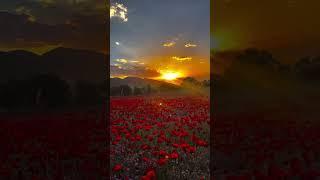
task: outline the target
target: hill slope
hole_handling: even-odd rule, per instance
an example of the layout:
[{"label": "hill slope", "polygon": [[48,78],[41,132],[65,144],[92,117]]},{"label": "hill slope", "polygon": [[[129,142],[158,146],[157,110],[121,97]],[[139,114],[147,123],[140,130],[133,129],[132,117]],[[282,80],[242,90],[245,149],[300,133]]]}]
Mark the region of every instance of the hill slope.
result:
[{"label": "hill slope", "polygon": [[0,52],[0,70],[1,74],[0,78],[0,82],[4,82],[10,79],[24,79],[40,73],[53,73],[58,75],[63,79],[70,81],[84,80],[94,82],[100,82],[104,80],[107,75],[106,68],[106,64],[108,56],[104,54],[91,51],[83,50],[78,50],[66,48],[57,48],[40,56],[30,52],[19,50],[20,51]]}]

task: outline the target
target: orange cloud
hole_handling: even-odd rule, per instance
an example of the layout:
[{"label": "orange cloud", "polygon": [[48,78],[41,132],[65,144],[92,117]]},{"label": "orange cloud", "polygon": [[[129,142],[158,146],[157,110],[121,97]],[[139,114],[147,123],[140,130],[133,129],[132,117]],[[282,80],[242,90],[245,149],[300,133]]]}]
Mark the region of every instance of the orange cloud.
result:
[{"label": "orange cloud", "polygon": [[125,59],[116,59],[116,63],[117,62],[125,64],[129,61]]},{"label": "orange cloud", "polygon": [[191,61],[192,59],[192,57],[181,57],[173,56],[172,59],[182,62],[183,61]]},{"label": "orange cloud", "polygon": [[176,43],[172,41],[170,42],[163,43],[163,46],[166,47],[171,47],[175,46]]},{"label": "orange cloud", "polygon": [[129,62],[133,63],[139,63],[141,61],[133,60]]},{"label": "orange cloud", "polygon": [[193,48],[191,47],[197,47],[197,45],[195,44],[188,43],[186,44],[185,45],[186,48],[191,48],[189,47]]}]

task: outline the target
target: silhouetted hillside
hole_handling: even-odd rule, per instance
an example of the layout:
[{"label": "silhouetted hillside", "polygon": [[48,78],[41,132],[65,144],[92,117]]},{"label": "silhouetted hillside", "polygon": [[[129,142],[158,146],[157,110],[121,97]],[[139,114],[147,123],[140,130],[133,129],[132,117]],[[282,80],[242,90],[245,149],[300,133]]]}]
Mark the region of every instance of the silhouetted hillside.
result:
[{"label": "silhouetted hillside", "polygon": [[29,76],[30,77],[35,75],[36,74],[40,73],[45,72],[44,64],[40,56],[37,55],[30,52],[24,51],[12,51],[10,52],[1,52],[0,55],[0,70],[1,74],[0,78],[0,82],[7,82],[8,80],[23,79]]},{"label": "silhouetted hillside", "polygon": [[94,82],[100,82],[105,80],[106,74],[106,61],[108,57],[104,54],[91,51],[70,49],[68,48],[58,48],[44,54],[40,56],[30,52],[24,51],[20,51],[0,52],[0,72],[1,70],[0,82],[5,82],[11,79],[21,80],[38,74],[45,73],[50,73],[55,74],[61,78],[68,81],[78,81],[80,80]]},{"label": "silhouetted hillside", "polygon": [[93,82],[100,82],[106,79],[106,66],[107,56],[104,54],[91,51],[83,50],[79,50],[64,48],[58,48],[43,54],[42,58],[45,62],[46,67],[48,67],[48,71],[56,74],[65,79],[70,80],[81,80]]},{"label": "silhouetted hillside", "polygon": [[100,53],[84,50],[78,50],[66,48],[57,48],[42,55],[38,55],[30,52],[19,50],[20,51],[0,52],[0,109],[5,110],[18,111],[44,109],[49,108],[70,107],[98,105],[104,103],[106,96],[106,81],[107,71],[106,64],[108,56]]}]

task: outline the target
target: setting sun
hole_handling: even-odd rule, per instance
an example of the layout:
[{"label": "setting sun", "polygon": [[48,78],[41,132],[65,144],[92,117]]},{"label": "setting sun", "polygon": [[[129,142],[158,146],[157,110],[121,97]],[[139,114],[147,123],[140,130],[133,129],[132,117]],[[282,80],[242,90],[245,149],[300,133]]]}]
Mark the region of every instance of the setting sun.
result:
[{"label": "setting sun", "polygon": [[182,77],[182,74],[179,72],[169,71],[164,72],[160,73],[162,74],[161,79],[167,80],[170,81],[175,80],[180,77]]}]

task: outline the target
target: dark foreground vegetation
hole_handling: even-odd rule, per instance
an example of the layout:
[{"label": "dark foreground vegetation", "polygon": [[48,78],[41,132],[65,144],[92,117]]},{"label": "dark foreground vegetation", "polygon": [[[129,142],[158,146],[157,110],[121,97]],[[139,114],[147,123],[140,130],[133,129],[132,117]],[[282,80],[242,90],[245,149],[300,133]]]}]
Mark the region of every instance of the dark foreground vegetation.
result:
[{"label": "dark foreground vegetation", "polygon": [[107,98],[105,60],[105,55],[88,51],[63,48],[57,48],[40,56],[29,52],[23,51],[0,52],[0,69],[1,73],[0,80],[0,157],[1,161],[0,170],[0,180],[52,180],[75,179],[79,180],[96,179],[106,179],[108,172],[107,146],[106,111]]},{"label": "dark foreground vegetation", "polygon": [[37,75],[28,79],[20,80],[11,80],[7,82],[0,85],[0,108],[3,112],[26,111],[40,110],[51,109],[64,108],[88,106],[103,104],[106,98],[106,87],[104,82],[100,83],[95,83],[84,81],[78,81],[71,85],[71,84],[55,75],[51,74],[45,74],[41,75]]},{"label": "dark foreground vegetation", "polygon": [[[282,64],[268,52],[254,49],[248,50],[235,54],[232,64],[228,67],[222,76],[216,77],[213,83],[213,103],[214,108],[212,132],[214,169],[213,175],[215,179],[255,179],[259,180],[274,179],[291,179],[312,180],[320,177],[320,148],[318,140],[320,136],[319,130],[320,126],[318,106],[320,85],[320,64],[319,58],[315,57],[302,58],[295,63],[290,65]],[[215,58],[224,58],[216,54]]]},{"label": "dark foreground vegetation", "polygon": [[23,179],[24,180],[55,180],[72,179],[76,180],[99,179],[106,179],[108,172],[107,144],[106,121],[105,112],[101,109],[97,108],[78,111],[47,113],[32,113],[18,114],[4,113],[0,114],[1,123],[0,138],[1,149],[0,150],[1,157],[0,174],[0,179],[7,180]]},{"label": "dark foreground vegetation", "polygon": [[27,51],[20,51],[0,52],[0,69],[1,73],[0,82],[0,111],[5,112],[31,112],[56,109],[86,107],[96,105],[101,105],[105,100],[107,95],[106,84],[106,55],[90,51],[64,48],[57,48],[42,55],[38,55]]}]

